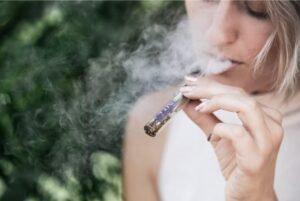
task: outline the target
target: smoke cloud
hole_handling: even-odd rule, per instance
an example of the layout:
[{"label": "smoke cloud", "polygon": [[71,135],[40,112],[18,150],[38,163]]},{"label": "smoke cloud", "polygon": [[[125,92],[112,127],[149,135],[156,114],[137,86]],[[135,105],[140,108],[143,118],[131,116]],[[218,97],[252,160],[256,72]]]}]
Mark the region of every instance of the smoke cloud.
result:
[{"label": "smoke cloud", "polygon": [[104,150],[121,157],[123,133],[127,116],[130,109],[138,98],[147,93],[180,83],[185,75],[196,72],[200,74],[205,74],[210,73],[206,68],[209,63],[217,64],[217,62],[212,62],[212,58],[207,55],[195,54],[195,50],[187,19],[184,16],[173,29],[156,24],[145,29],[141,35],[140,44],[134,51],[128,51],[126,45],[121,46],[118,50],[109,50],[103,53],[99,58],[91,59],[85,85],[79,84],[73,88],[78,91],[72,103],[66,105],[63,101],[58,103],[55,108],[57,112],[60,123],[64,131],[54,149],[55,151],[51,153],[55,160],[55,166],[60,167],[64,163],[66,167],[79,168],[87,162],[88,156],[96,150]]}]

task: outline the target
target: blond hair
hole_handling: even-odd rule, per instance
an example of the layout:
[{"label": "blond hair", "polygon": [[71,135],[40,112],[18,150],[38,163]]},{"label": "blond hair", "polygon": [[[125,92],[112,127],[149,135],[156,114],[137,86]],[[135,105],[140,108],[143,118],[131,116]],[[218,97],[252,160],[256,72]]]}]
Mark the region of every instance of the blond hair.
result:
[{"label": "blond hair", "polygon": [[255,71],[266,61],[266,58],[272,47],[274,47],[278,50],[277,53],[276,58],[274,58],[275,63],[273,75],[274,80],[272,88],[276,92],[285,95],[285,98],[291,98],[299,88],[299,79],[300,77],[298,73],[299,69],[300,43],[300,11],[299,13],[300,6],[300,2],[294,1],[288,1],[284,0],[280,1],[269,1],[265,1],[267,11],[271,21],[274,27],[274,31],[271,35],[258,55],[257,55],[255,63]]}]

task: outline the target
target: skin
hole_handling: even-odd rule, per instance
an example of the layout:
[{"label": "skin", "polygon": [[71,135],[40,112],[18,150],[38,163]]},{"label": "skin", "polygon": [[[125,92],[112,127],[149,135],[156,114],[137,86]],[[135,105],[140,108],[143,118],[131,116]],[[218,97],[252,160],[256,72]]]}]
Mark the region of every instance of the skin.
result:
[{"label": "skin", "polygon": [[[210,0],[185,0],[186,8],[193,38],[196,43],[196,49],[200,52],[208,52],[214,55],[219,55],[243,62],[243,64],[236,68],[218,75],[210,76],[213,79],[222,83],[239,87],[245,89],[248,93],[259,92],[264,92],[268,91],[273,80],[270,79],[270,74],[273,65],[272,61],[277,52],[273,48],[269,54],[269,58],[263,68],[262,72],[255,76],[253,74],[253,63],[255,57],[263,47],[273,30],[272,24],[270,20],[262,20],[249,15],[246,11],[242,2],[242,1],[215,1],[210,2]],[[249,1],[248,6],[259,11],[263,10],[262,1]]]},{"label": "skin", "polygon": [[[185,82],[187,86],[180,89],[183,94],[191,100],[184,110],[187,114],[207,135],[212,134],[211,141],[220,164],[220,168],[226,181],[226,201],[256,201],[260,200],[269,201],[277,200],[274,190],[274,177],[276,160],[283,136],[282,119],[280,112],[256,101],[250,94],[270,92],[272,80],[270,76],[273,64],[272,59],[276,54],[276,49],[272,48],[262,70],[253,75],[253,65],[254,59],[265,43],[274,29],[269,19],[259,19],[250,15],[246,10],[242,1],[204,1],[186,0],[186,7],[196,47],[200,53],[203,49],[211,54],[218,55],[240,61],[240,64],[218,75],[211,75],[204,78],[186,77]],[[163,104],[156,108],[150,108],[145,112],[141,112],[160,97],[169,98],[166,93],[162,93],[142,99],[133,110],[128,121],[124,146],[124,189],[125,199],[133,201],[144,200],[159,200],[157,189],[157,180],[161,155],[165,141],[164,137],[157,139],[156,143],[150,142],[143,133],[142,127],[151,117],[144,117],[148,112],[153,115]],[[212,113],[220,109],[236,112],[244,125],[231,125],[220,122]],[[248,1],[247,6],[256,11],[263,11],[263,2],[256,1]],[[147,158],[146,164],[141,164],[138,158]],[[202,103],[198,100],[204,98],[211,101]],[[206,30],[203,35],[199,30]]]},{"label": "skin", "polygon": [[[218,159],[221,170],[226,181],[226,201],[276,200],[276,196],[273,188],[276,160],[283,135],[282,120],[281,114],[275,110],[259,103],[240,88],[230,86],[218,83],[210,79],[194,79],[187,77],[186,82],[187,86],[180,89],[185,96],[192,100],[184,110],[192,120],[201,127],[206,134],[212,134],[210,140],[213,146]],[[243,125],[227,124],[219,121],[212,113],[220,109],[237,113]],[[199,103],[199,98],[205,98],[210,100],[207,102]]]},{"label": "skin", "polygon": [[[226,180],[226,200],[277,200],[273,188],[276,159],[283,136],[282,119],[279,112],[259,103],[248,94],[255,93],[262,93],[270,90],[272,81],[268,76],[272,71],[272,62],[267,62],[264,66],[263,70],[253,75],[255,57],[263,47],[273,30],[272,24],[270,20],[255,17],[246,12],[246,7],[259,12],[264,10],[264,2],[254,1],[248,2],[234,1],[206,2],[187,0],[186,5],[189,20],[193,28],[200,26],[202,14],[201,10],[205,9],[210,20],[204,36],[209,52],[240,61],[239,65],[221,74],[210,76],[200,79],[186,77],[186,87],[181,88],[181,92],[187,97],[193,100],[185,109],[188,116],[208,134],[212,134],[211,140],[219,161],[220,167]],[[243,125],[231,125],[220,122],[212,113],[220,109],[237,113]],[[194,106],[200,102],[196,100],[205,98],[211,101]],[[275,52],[272,48],[269,58],[273,57]],[[195,38],[197,32],[192,29]]]}]

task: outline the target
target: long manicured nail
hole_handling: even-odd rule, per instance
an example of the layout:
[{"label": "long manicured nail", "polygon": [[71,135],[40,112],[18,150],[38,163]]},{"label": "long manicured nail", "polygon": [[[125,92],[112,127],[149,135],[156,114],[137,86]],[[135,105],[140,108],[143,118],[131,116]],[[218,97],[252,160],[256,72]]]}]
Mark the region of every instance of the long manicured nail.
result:
[{"label": "long manicured nail", "polygon": [[204,111],[208,104],[209,104],[209,100],[207,100],[201,103],[195,107],[195,110],[200,112]]},{"label": "long manicured nail", "polygon": [[185,93],[191,92],[195,87],[191,86],[183,86],[185,87],[181,87],[179,90],[180,92]]},{"label": "long manicured nail", "polygon": [[197,78],[195,77],[189,76],[185,76],[185,80],[193,82],[196,82],[197,80]]}]

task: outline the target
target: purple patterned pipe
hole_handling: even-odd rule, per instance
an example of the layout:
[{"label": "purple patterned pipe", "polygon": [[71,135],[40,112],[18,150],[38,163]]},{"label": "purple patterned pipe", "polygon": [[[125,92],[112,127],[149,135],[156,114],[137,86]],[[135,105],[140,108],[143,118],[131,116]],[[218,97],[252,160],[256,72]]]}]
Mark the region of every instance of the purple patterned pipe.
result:
[{"label": "purple patterned pipe", "polygon": [[161,129],[168,121],[172,116],[182,109],[182,107],[190,100],[183,96],[181,92],[179,92],[179,93],[163,107],[161,111],[156,114],[153,119],[148,122],[144,127],[145,133],[152,137],[155,137],[156,135]]}]

